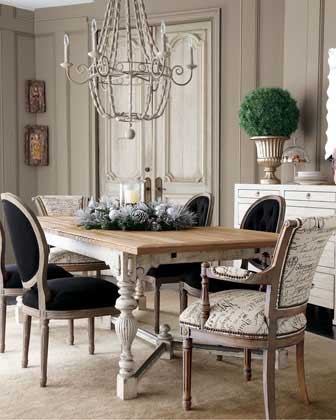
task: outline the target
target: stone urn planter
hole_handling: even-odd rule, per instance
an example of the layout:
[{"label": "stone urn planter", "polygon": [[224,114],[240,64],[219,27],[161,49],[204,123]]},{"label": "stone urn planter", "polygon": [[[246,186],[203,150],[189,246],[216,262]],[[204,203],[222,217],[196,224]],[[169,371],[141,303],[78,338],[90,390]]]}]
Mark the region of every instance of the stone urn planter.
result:
[{"label": "stone urn planter", "polygon": [[280,184],[280,180],[276,177],[275,173],[277,168],[281,165],[281,161],[283,153],[285,141],[287,141],[289,137],[281,136],[255,136],[250,138],[255,142],[257,151],[257,162],[259,165],[264,167],[265,177],[259,180],[261,184]]},{"label": "stone urn planter", "polygon": [[300,112],[295,101],[291,96],[289,92],[280,88],[257,88],[245,96],[241,104],[239,112],[239,117],[240,127],[244,129],[249,138],[255,142],[257,151],[257,160],[258,164],[264,167],[265,175],[260,181],[261,184],[279,184],[280,180],[275,175],[276,168],[280,166],[282,162],[282,158],[285,142],[298,127],[299,118]]}]

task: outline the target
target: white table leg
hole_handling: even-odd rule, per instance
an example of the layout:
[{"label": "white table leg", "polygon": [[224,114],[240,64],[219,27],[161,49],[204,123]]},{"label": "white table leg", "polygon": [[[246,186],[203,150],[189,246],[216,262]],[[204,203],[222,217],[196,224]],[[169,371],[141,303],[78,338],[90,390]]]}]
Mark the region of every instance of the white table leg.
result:
[{"label": "white table leg", "polygon": [[145,276],[145,272],[143,268],[138,268],[137,271],[137,275],[135,291],[135,299],[137,300],[138,304],[138,309],[141,310],[146,310],[146,297],[144,294],[145,286],[144,288]]},{"label": "white table leg", "polygon": [[21,325],[23,324],[23,320],[22,305],[23,305],[22,300],[22,296],[18,296],[16,299],[15,315],[16,323],[17,325]]},{"label": "white table leg", "polygon": [[137,309],[137,302],[134,298],[136,279],[136,257],[123,253],[121,256],[121,269],[118,278],[118,284],[120,297],[116,300],[116,308],[121,312],[115,325],[115,330],[121,344],[121,353],[119,363],[119,373],[117,379],[117,396],[121,399],[125,400],[129,399],[133,399],[137,397],[137,379],[133,376],[135,365],[131,349],[133,341],[136,335],[137,329],[137,322],[133,315],[133,310]]}]

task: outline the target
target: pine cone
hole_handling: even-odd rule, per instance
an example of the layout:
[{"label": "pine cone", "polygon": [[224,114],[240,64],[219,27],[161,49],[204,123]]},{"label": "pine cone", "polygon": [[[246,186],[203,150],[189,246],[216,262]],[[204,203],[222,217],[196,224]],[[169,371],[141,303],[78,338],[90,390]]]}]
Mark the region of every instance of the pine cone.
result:
[{"label": "pine cone", "polygon": [[142,224],[146,223],[148,221],[149,217],[147,213],[144,210],[136,209],[131,214],[132,219],[137,223]]}]

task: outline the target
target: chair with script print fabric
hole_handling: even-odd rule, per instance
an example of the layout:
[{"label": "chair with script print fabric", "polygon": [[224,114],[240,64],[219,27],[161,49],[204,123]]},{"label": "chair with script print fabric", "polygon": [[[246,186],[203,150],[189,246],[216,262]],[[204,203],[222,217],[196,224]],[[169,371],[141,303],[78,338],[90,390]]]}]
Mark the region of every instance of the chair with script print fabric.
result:
[{"label": "chair with script print fabric", "polygon": [[[207,263],[202,264],[202,299],[188,306],[180,316],[180,324],[183,337],[183,405],[186,410],[191,409],[191,376],[193,339],[197,343],[216,346],[217,350],[223,347],[258,349],[263,351],[263,379],[265,412],[267,420],[276,418],[275,399],[275,353],[277,349],[296,346],[297,370],[300,391],[304,402],[309,403],[304,374],[304,343],[306,323],[305,313],[315,272],[321,256],[327,242],[336,229],[336,216],[326,218],[316,217],[286,221],[281,230],[271,265],[263,271],[256,273],[243,268],[233,274],[224,267],[212,267]],[[209,283],[212,279],[246,285],[267,285],[267,291],[236,289],[215,293],[209,298]]]}]

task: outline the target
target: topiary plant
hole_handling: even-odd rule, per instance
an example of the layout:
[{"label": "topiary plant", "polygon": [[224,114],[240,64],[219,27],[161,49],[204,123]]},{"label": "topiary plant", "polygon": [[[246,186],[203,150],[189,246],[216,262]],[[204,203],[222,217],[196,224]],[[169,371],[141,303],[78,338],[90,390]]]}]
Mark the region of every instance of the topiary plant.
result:
[{"label": "topiary plant", "polygon": [[242,102],[239,113],[240,125],[250,137],[265,136],[281,136],[288,137],[297,129],[300,112],[295,101],[291,96],[288,91],[280,88],[258,88],[247,95]]}]

